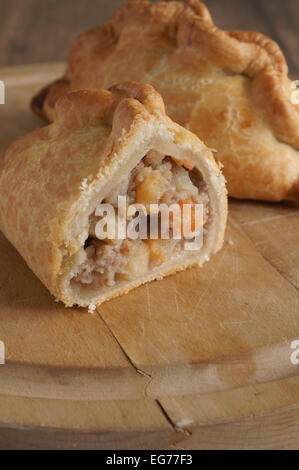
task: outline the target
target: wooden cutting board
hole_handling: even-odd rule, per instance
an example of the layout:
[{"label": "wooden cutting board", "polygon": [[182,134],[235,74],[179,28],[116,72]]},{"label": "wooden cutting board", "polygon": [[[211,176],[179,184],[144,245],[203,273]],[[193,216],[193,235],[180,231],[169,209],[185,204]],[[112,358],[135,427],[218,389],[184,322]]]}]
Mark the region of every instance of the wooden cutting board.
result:
[{"label": "wooden cutting board", "polygon": [[[6,364],[0,366],[0,447],[5,448],[187,448],[299,448],[299,366],[291,363],[291,343],[299,338],[299,206],[285,203],[271,204],[231,200],[228,229],[224,249],[201,269],[194,269],[142,287],[125,296],[102,305],[93,316],[82,309],[66,309],[54,300],[6,239],[0,234],[0,340],[5,344]],[[44,64],[35,66],[0,69],[0,78],[6,86],[6,103],[0,106],[0,151],[2,156],[11,141],[44,123],[32,114],[29,108],[30,98],[40,87],[59,76],[64,68],[64,64]]]}]

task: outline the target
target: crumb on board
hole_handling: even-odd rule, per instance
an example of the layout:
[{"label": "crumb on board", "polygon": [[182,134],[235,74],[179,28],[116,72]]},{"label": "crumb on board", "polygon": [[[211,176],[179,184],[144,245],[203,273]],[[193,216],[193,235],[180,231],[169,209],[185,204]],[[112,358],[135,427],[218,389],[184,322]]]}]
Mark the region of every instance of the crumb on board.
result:
[{"label": "crumb on board", "polygon": [[94,304],[90,304],[88,309],[88,313],[93,314],[94,314],[96,309],[96,305]]}]

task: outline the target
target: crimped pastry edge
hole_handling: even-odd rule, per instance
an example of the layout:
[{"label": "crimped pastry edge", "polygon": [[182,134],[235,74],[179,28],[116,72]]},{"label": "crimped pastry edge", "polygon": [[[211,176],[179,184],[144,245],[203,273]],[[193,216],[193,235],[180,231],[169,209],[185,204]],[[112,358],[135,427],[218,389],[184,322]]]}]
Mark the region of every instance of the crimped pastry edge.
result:
[{"label": "crimped pastry edge", "polygon": [[[290,82],[288,78],[288,68],[284,55],[277,43],[261,33],[250,31],[225,31],[216,27],[206,6],[200,0],[167,0],[163,2],[153,3],[142,0],[135,0],[121,6],[106,24],[81,35],[74,44],[70,52],[68,69],[64,77],[43,89],[32,101],[32,107],[35,113],[44,118],[51,121],[53,117],[53,105],[57,96],[65,93],[71,82],[72,69],[75,64],[76,49],[80,46],[81,41],[86,40],[91,35],[98,36],[100,45],[102,38],[103,48],[109,39],[115,40],[127,23],[134,21],[148,21],[151,15],[155,17],[155,21],[159,21],[158,8],[163,9],[163,23],[169,22],[169,34],[182,43],[190,39],[186,36],[192,32],[192,47],[197,48],[200,42],[201,50],[208,60],[222,67],[227,73],[240,74],[250,77],[253,81],[253,99],[267,120],[269,126],[279,140],[288,144],[299,150],[299,107],[290,102]],[[186,32],[185,38],[177,33],[181,24]],[[146,15],[141,15],[146,8]]]}]

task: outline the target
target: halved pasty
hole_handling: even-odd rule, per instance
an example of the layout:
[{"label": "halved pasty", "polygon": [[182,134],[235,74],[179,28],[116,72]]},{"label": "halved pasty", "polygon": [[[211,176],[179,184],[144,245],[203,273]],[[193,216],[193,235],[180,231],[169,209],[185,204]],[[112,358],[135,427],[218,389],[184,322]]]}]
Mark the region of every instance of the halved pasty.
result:
[{"label": "halved pasty", "polygon": [[[80,91],[65,95],[56,103],[54,124],[37,130],[13,143],[7,152],[3,170],[0,177],[0,228],[24,258],[29,266],[54,295],[66,305],[93,306],[118,295],[123,294],[140,285],[194,265],[200,266],[222,247],[227,215],[227,202],[225,180],[209,149],[193,134],[174,123],[166,116],[163,102],[159,94],[150,86],[131,82],[113,87],[110,91]],[[108,205],[119,215],[119,197],[127,200],[121,208],[133,223],[136,215],[126,209],[138,204],[144,208],[143,219],[147,231],[154,217],[159,218],[159,212],[149,211],[162,203],[167,209],[173,204],[190,206],[189,218],[193,219],[192,207],[202,207],[202,224],[180,238],[163,237],[158,223],[157,237],[118,236],[105,226],[105,238],[98,227],[104,219],[99,207]],[[186,243],[190,244],[197,229],[202,235],[204,243],[186,251]],[[170,231],[174,231],[177,216],[172,213]]]},{"label": "halved pasty", "polygon": [[259,33],[240,31],[226,32],[215,27],[207,9],[200,1],[193,0],[163,2],[134,1],[121,6],[110,21],[104,26],[84,34],[75,42],[70,54],[68,67],[64,77],[41,92],[33,101],[33,110],[52,121],[54,106],[57,98],[67,91],[85,88],[106,88],[122,80],[135,80],[152,84],[163,97],[168,115],[175,121],[194,132],[210,147],[218,151],[216,157],[224,166],[224,174],[228,182],[229,195],[234,197],[278,201],[284,199],[299,200],[299,126],[298,105],[292,103],[290,98],[294,92],[287,74],[288,70],[284,56],[276,43]]}]

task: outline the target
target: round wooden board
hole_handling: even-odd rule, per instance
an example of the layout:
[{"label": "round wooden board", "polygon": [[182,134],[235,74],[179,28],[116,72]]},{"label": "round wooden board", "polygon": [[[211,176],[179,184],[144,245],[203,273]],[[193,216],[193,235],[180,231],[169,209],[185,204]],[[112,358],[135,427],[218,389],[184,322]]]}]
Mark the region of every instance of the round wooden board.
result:
[{"label": "round wooden board", "polygon": [[1,396],[1,407],[0,418],[3,423],[0,427],[0,449],[100,449],[108,450],[147,449],[151,450],[168,449],[174,450],[193,449],[299,449],[299,418],[298,395],[299,376],[268,383],[248,386],[226,391],[200,395],[192,395],[181,397],[165,397],[160,400],[149,399],[120,401],[53,400],[45,399]]},{"label": "round wooden board", "polygon": [[[102,305],[93,316],[83,310],[67,309],[55,302],[7,240],[0,235],[0,340],[5,343],[7,364],[0,366],[0,422],[2,426],[0,442],[3,447],[19,446],[62,447],[75,444],[79,447],[106,446],[130,448],[132,442],[140,447],[165,445],[217,447],[217,442],[201,439],[195,429],[204,426],[209,436],[217,436],[216,429],[238,429],[240,421],[245,436],[249,434],[250,416],[258,416],[256,426],[265,419],[268,423],[296,408],[298,401],[294,393],[297,383],[298,366],[291,362],[291,343],[299,337],[299,323],[298,319],[299,253],[298,240],[299,214],[298,207],[287,204],[267,204],[234,201],[230,203],[230,217],[225,248],[202,269],[194,269],[142,287],[125,296]],[[47,82],[61,74],[63,64],[0,69],[0,78],[6,84],[6,104],[1,108],[0,150],[2,154],[13,139],[43,124],[29,111],[29,100],[33,93]],[[214,412],[217,403],[217,413],[198,414],[200,409],[206,410],[208,399]],[[292,445],[287,432],[281,441],[285,446]],[[265,397],[264,401],[250,395],[254,390]],[[232,397],[238,411],[228,404]],[[220,443],[229,447],[230,443],[220,439]],[[298,415],[291,411],[290,420]]]}]

